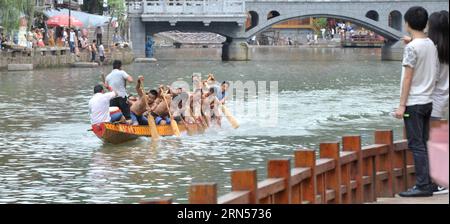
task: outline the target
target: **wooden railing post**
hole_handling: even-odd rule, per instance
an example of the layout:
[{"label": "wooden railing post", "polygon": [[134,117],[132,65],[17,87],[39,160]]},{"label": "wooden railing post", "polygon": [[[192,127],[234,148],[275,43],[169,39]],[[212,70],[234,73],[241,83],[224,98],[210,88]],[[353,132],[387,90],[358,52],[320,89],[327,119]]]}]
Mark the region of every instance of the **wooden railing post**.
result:
[{"label": "wooden railing post", "polygon": [[217,204],[217,187],[216,183],[194,183],[190,185],[189,196],[189,203],[192,204]]},{"label": "wooden railing post", "polygon": [[257,185],[257,173],[255,169],[245,169],[241,170],[235,170],[231,172],[231,179],[232,191],[249,191],[249,203],[252,204],[258,204]]},{"label": "wooden railing post", "polygon": [[276,160],[269,160],[268,165],[268,177],[271,178],[284,178],[284,190],[274,195],[274,203],[277,204],[291,204],[291,189],[290,180],[291,174],[290,159],[278,159]]},{"label": "wooden railing post", "polygon": [[344,136],[342,139],[343,151],[349,151],[357,153],[357,160],[350,167],[351,171],[350,176],[350,181],[356,181],[356,190],[350,189],[350,191],[352,196],[350,202],[353,203],[359,203],[357,204],[363,203],[364,194],[363,187],[364,189],[363,178],[363,169],[361,145],[361,136]]},{"label": "wooden railing post", "polygon": [[[375,144],[384,144],[388,145],[388,152],[384,154],[377,154],[376,160],[377,174],[376,192],[378,197],[394,197],[394,192],[395,192],[394,188],[393,179],[393,164],[394,166],[393,157],[393,130],[376,130],[375,133]],[[383,178],[387,175],[386,179]]]},{"label": "wooden railing post", "polygon": [[301,199],[300,204],[304,201],[308,201],[309,203],[314,204],[316,203],[317,190],[316,181],[315,166],[316,168],[316,152],[313,150],[306,149],[303,149],[295,151],[295,167],[306,167],[310,168],[311,172],[311,176],[303,182],[300,191],[301,189]]},{"label": "wooden railing post", "polygon": [[336,165],[334,170],[327,172],[326,178],[325,191],[325,198],[324,202],[326,203],[328,202],[326,190],[329,189],[334,190],[335,197],[330,203],[340,204],[342,196],[341,195],[341,174],[340,159],[339,142],[333,142],[331,143],[320,143],[320,158],[329,158],[334,160]]}]

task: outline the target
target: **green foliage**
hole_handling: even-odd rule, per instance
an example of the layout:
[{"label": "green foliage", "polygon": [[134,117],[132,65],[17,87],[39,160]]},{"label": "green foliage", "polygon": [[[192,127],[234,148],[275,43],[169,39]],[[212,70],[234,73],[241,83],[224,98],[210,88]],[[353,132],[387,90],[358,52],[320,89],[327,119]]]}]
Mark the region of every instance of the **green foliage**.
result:
[{"label": "green foliage", "polygon": [[0,18],[1,24],[7,32],[16,31],[19,27],[20,18],[25,15],[28,22],[28,30],[31,27],[34,15],[35,7],[35,0],[0,0]]},{"label": "green foliage", "polygon": [[313,25],[315,33],[319,35],[321,34],[321,31],[320,31],[322,28],[326,28],[328,23],[326,18],[314,18],[313,21]]},{"label": "green foliage", "polygon": [[84,4],[81,6],[81,10],[85,12],[87,12],[93,14],[102,14],[103,9],[102,6],[103,5],[101,0],[84,0]]},{"label": "green foliage", "polygon": [[119,27],[119,28],[123,27],[123,24],[126,23],[126,12],[125,1],[123,0],[110,0],[108,1],[109,11],[109,16],[111,17],[109,23],[109,25],[107,31],[107,42],[109,45],[109,41],[110,25],[114,17],[115,19],[116,17]]}]

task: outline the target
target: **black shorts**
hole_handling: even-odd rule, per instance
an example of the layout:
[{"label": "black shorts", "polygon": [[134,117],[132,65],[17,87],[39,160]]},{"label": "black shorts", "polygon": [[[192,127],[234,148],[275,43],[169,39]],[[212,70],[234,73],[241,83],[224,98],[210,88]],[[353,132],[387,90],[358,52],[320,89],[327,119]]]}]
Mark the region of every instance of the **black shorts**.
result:
[{"label": "black shorts", "polygon": [[127,120],[131,120],[130,106],[128,105],[127,101],[127,97],[115,97],[117,98],[113,98],[110,102],[110,105],[111,107],[116,106],[114,107],[119,107],[123,115],[126,119]]},{"label": "black shorts", "polygon": [[103,62],[104,62],[105,58],[105,56],[100,56],[100,61]]}]

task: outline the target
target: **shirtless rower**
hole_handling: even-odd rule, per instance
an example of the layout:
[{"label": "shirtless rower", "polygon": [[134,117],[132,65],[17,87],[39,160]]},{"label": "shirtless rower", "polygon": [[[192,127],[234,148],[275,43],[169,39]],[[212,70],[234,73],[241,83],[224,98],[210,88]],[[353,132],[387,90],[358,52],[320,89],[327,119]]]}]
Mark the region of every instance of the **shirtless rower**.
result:
[{"label": "shirtless rower", "polygon": [[143,89],[143,85],[144,77],[139,75],[138,80],[136,86],[136,90],[138,94],[137,100],[131,104],[130,109],[131,113],[131,117],[133,121],[133,125],[148,125],[148,120],[144,114],[146,112],[150,110],[150,105],[155,101],[156,97],[157,94],[155,90],[150,91],[147,95]]},{"label": "shirtless rower", "polygon": [[[155,117],[155,120],[156,124],[161,125],[170,124],[170,120],[169,113],[166,103],[170,106],[170,105],[172,101],[172,95],[169,93],[165,94],[164,91],[168,88],[164,88],[161,84],[159,90],[158,95],[158,99],[156,99],[153,105],[150,109],[151,113],[151,115]],[[162,97],[166,97],[166,101],[162,98]]]},{"label": "shirtless rower", "polygon": [[217,97],[216,96],[215,89],[214,87],[210,87],[208,92],[203,95],[202,98],[202,111],[209,127],[211,124],[211,120],[214,118],[216,121],[218,126],[220,127],[221,125],[221,115],[219,111],[219,107],[220,103]]}]

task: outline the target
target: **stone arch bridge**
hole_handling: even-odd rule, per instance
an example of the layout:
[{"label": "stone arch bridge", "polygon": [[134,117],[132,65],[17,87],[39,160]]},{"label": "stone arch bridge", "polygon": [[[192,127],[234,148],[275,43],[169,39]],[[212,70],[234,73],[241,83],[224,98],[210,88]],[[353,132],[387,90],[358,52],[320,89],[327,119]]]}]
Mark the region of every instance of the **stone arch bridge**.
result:
[{"label": "stone arch bridge", "polygon": [[449,4],[447,0],[397,0],[393,1],[383,0],[129,0],[127,2],[129,14],[131,18],[131,37],[135,54],[142,55],[147,36],[166,31],[176,30],[188,32],[212,32],[225,36],[228,40],[224,43],[222,58],[226,60],[249,60],[248,48],[245,40],[275,24],[294,18],[311,17],[322,17],[342,19],[372,30],[387,39],[387,43],[383,50],[383,59],[390,59],[401,58],[401,48],[399,40],[405,33],[403,29],[403,15],[411,6],[423,6],[429,13],[442,10],[448,10]]}]

